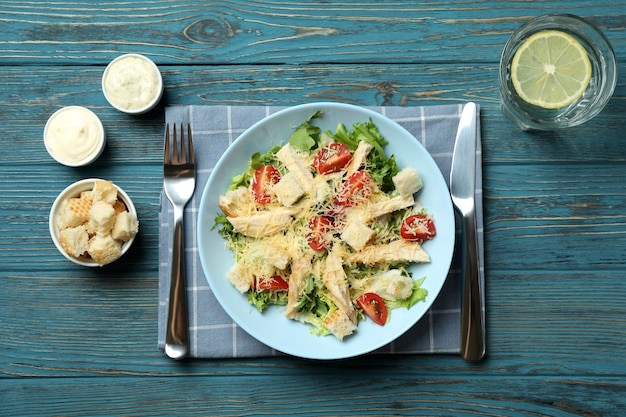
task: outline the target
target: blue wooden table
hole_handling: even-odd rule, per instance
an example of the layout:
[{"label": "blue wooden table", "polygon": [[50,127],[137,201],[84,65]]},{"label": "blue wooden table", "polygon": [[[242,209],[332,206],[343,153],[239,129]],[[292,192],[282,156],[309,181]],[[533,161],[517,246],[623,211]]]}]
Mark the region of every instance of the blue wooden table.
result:
[{"label": "blue wooden table", "polygon": [[[0,270],[0,415],[82,416],[337,415],[626,416],[626,146],[626,3],[622,1],[474,1],[470,2],[354,1],[238,1],[182,2],[171,0],[112,2],[25,2],[9,0],[0,3]],[[486,359],[473,365],[454,355],[369,356],[336,362],[310,361],[289,357],[274,358],[171,361],[157,349],[157,262],[164,107],[175,104],[292,105],[313,101],[336,101],[361,105],[432,105],[477,101],[481,106],[484,173],[488,352]],[[523,133],[499,113],[497,84],[499,56],[510,34],[531,17],[550,12],[568,12],[588,18],[602,29],[615,48],[620,76],[614,96],[601,114],[584,126],[556,133]],[[134,198],[142,229],[131,252],[112,267],[94,270],[75,266],[63,258],[53,245],[48,232],[48,213],[55,196],[68,184],[85,177],[103,177],[118,183]],[[43,126],[52,112],[65,105],[84,105],[96,111],[107,129],[108,145],[101,159],[87,168],[67,168],[52,161],[42,143]],[[155,110],[143,116],[126,116],[109,106],[101,92],[101,75],[108,61],[125,52],[144,53],[159,65],[166,85],[163,99]]]}]

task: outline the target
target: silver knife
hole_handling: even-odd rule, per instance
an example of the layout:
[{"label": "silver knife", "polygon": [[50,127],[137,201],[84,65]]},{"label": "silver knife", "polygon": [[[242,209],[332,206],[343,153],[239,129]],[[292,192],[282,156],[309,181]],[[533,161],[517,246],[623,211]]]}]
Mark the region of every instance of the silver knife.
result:
[{"label": "silver knife", "polygon": [[470,102],[464,106],[458,128],[452,161],[450,177],[450,189],[453,203],[457,210],[462,216],[462,273],[463,290],[461,310],[461,356],[467,361],[480,361],[485,355],[485,330],[483,290],[479,272],[478,239],[476,224],[475,195],[477,128],[476,118],[477,112],[475,103]]}]

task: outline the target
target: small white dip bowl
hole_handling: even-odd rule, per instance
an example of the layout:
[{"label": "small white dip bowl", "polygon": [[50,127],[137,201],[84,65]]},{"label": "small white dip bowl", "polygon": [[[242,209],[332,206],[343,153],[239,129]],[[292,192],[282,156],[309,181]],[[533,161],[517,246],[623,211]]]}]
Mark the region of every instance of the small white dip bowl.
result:
[{"label": "small white dip bowl", "polygon": [[163,83],[161,74],[155,63],[145,56],[138,54],[126,54],[118,57],[109,63],[102,76],[102,87],[105,98],[113,107],[122,112],[130,114],[142,114],[154,108],[160,100],[163,92]]},{"label": "small white dip bowl", "polygon": [[61,164],[72,167],[85,166],[96,160],[102,153],[106,144],[106,140],[104,128],[98,116],[87,108],[79,106],[68,106],[60,109],[51,115],[45,126],[43,136],[45,147],[51,157]]}]

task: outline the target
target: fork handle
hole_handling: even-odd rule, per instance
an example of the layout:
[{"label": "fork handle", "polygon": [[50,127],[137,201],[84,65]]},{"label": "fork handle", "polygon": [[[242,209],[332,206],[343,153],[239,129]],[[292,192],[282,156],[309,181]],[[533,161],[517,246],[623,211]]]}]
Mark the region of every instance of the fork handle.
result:
[{"label": "fork handle", "polygon": [[166,332],[165,349],[166,355],[174,359],[180,359],[186,356],[189,350],[188,321],[184,258],[183,235],[183,218],[184,208],[174,206],[174,220],[173,243],[171,263],[170,285],[168,313]]}]

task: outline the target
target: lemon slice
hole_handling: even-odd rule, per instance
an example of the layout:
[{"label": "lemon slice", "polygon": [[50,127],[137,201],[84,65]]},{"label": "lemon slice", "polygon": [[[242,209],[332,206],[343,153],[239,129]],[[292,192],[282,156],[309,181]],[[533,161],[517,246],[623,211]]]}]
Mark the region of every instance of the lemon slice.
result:
[{"label": "lemon slice", "polygon": [[575,38],[565,32],[554,30],[545,30],[531,35],[518,49],[513,58],[511,66],[511,80],[518,95],[525,101],[533,105],[549,109],[556,109],[569,105],[581,97],[589,84],[592,73],[592,67],[586,50]]}]

